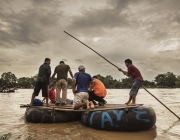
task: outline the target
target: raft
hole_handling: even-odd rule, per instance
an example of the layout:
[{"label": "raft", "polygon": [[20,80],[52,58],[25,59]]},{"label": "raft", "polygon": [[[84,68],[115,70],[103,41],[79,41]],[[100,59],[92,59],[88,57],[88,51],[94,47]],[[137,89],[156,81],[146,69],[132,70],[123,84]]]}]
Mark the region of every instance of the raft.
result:
[{"label": "raft", "polygon": [[66,122],[79,121],[81,117],[81,112],[75,112],[59,111],[54,109],[50,110],[46,108],[37,108],[29,107],[31,108],[27,108],[25,114],[25,120],[29,122],[36,123],[59,123]]},{"label": "raft", "polygon": [[[125,106],[127,105],[110,104],[103,106],[96,106],[95,109],[91,110],[83,109],[74,110],[72,104],[69,104],[61,106],[56,106],[53,104],[52,103],[49,107],[43,106],[35,106],[29,107],[29,105],[25,104],[21,104],[20,108],[21,107],[27,107],[25,114],[25,120],[29,122],[36,123],[59,123],[64,122],[79,121],[81,120],[81,116],[82,112],[90,112],[106,110],[119,109],[124,109],[124,105]],[[128,106],[126,108],[133,108],[135,107]]]},{"label": "raft", "polygon": [[142,105],[144,104],[139,104],[135,106],[128,106],[124,104],[106,104],[103,106],[95,106],[95,109],[91,110],[82,109],[74,110],[73,109],[73,105],[56,106],[52,104],[50,107],[40,106],[35,106],[29,107],[26,105],[21,105],[21,107],[27,107],[25,114],[25,120],[29,122],[36,123],[59,123],[66,122],[79,121],[86,126],[101,130],[114,131],[139,131],[151,129],[154,126],[156,122],[156,115],[152,107],[144,106]]},{"label": "raft", "polygon": [[12,92],[12,93],[16,91],[14,90],[10,90],[6,91],[9,93]]},{"label": "raft", "polygon": [[87,114],[83,112],[81,116],[81,123],[85,125],[86,126],[91,127],[96,129],[112,131],[139,131],[151,129],[155,124],[156,120],[156,115],[152,107],[141,106],[137,106],[139,107],[129,109],[123,108],[125,109],[117,109],[97,111],[91,112],[88,114]]}]

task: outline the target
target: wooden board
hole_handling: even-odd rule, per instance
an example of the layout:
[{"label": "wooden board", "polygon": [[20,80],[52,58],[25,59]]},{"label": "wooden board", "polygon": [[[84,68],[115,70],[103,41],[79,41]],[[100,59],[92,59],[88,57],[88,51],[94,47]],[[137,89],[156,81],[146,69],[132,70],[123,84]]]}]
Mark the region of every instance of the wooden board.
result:
[{"label": "wooden board", "polygon": [[[142,104],[138,104],[135,106],[128,106],[125,104],[106,104],[103,106],[95,106],[95,108],[93,109],[88,110],[86,109],[81,109],[75,110],[73,109],[73,105],[69,105],[59,106],[51,105],[50,107],[42,106],[32,106],[32,108],[41,108],[48,109],[53,110],[51,109],[62,111],[68,111],[79,112],[94,111],[107,110],[111,110],[126,109],[134,108],[144,105]],[[22,103],[20,107],[29,107],[29,105],[24,105]]]}]

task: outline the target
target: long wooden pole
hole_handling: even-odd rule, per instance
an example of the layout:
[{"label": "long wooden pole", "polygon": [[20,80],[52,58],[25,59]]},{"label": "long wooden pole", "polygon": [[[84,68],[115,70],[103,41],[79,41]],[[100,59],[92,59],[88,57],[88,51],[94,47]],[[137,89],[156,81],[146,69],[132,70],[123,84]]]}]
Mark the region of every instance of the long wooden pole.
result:
[{"label": "long wooden pole", "polygon": [[[84,43],[73,36],[65,31],[64,32],[70,36],[84,45],[93,51],[104,59],[109,63],[117,68],[120,68],[114,64],[101,55],[93,49]],[[165,105],[157,98],[152,94],[143,86],[142,87],[151,95],[165,107],[173,114],[180,120],[180,117],[179,117]]]},{"label": "long wooden pole", "polygon": [[65,31],[64,32],[70,36],[84,45],[93,51],[97,54],[104,59],[109,63],[117,68],[120,68],[108,60],[100,54],[90,47],[84,43],[73,36]]},{"label": "long wooden pole", "polygon": [[156,97],[151,93],[142,85],[142,89],[143,88],[151,95],[158,101],[165,107],[173,114],[180,120],[180,117],[178,116],[171,110],[163,103]]}]

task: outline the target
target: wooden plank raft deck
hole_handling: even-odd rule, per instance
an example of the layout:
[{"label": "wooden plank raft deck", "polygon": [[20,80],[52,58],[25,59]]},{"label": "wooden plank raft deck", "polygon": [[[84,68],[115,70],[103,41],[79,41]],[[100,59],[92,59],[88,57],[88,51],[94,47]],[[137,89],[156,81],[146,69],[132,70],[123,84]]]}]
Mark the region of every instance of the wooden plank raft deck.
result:
[{"label": "wooden plank raft deck", "polygon": [[[32,106],[32,108],[41,108],[50,110],[55,109],[53,110],[66,111],[81,112],[90,111],[94,111],[109,110],[114,110],[125,109],[136,108],[143,105],[144,104],[138,104],[135,106],[129,106],[125,104],[106,104],[103,106],[95,106],[95,108],[93,109],[88,109],[90,110],[85,109],[81,109],[81,108],[77,110],[75,110],[73,109],[73,105],[68,104],[66,105],[61,106],[57,106],[53,104],[52,103],[49,107],[43,106]],[[20,104],[21,109],[23,107],[29,107],[29,105],[25,104]]]}]

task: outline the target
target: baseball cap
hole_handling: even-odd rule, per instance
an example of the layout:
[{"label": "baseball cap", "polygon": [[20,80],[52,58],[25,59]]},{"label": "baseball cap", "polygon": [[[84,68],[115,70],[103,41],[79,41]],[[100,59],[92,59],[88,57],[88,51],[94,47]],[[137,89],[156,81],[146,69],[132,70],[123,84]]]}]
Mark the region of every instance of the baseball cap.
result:
[{"label": "baseball cap", "polygon": [[82,70],[86,68],[82,65],[81,64],[78,68],[78,70]]}]

